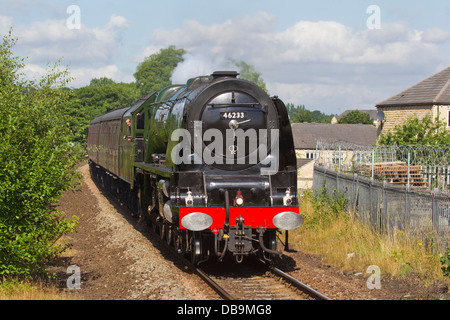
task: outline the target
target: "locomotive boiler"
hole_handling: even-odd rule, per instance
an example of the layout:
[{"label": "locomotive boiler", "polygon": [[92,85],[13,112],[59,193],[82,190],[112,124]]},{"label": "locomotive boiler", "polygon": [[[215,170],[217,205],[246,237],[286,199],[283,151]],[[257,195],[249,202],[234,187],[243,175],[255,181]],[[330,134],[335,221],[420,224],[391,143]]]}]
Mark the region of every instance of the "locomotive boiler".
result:
[{"label": "locomotive boiler", "polygon": [[222,262],[225,256],[233,256],[239,263],[247,255],[258,255],[269,260],[280,253],[277,249],[277,230],[292,230],[301,226],[304,220],[299,213],[297,194],[297,166],[292,133],[286,107],[278,97],[271,97],[255,84],[239,78],[237,73],[224,71],[191,79],[184,85],[169,86],[160,91],[147,94],[132,106],[105,114],[93,120],[89,128],[88,141],[88,152],[92,177],[130,207],[134,215],[146,220],[160,236],[181,253],[189,255],[193,263],[198,264],[212,257]]}]

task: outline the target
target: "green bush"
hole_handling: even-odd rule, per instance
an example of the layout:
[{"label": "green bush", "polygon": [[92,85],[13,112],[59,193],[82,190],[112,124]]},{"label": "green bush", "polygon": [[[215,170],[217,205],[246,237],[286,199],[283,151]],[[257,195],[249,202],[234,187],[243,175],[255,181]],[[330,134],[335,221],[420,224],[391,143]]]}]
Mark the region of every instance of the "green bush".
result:
[{"label": "green bush", "polygon": [[450,278],[450,248],[449,246],[446,250],[445,254],[442,254],[440,258],[441,265],[442,265],[441,269],[444,275],[445,276],[449,276]]},{"label": "green bush", "polygon": [[24,60],[13,55],[12,50],[17,41],[10,32],[4,37],[0,47],[0,200],[0,275],[29,275],[44,272],[46,263],[65,248],[65,244],[56,243],[61,236],[73,230],[76,223],[76,218],[67,219],[52,205],[58,201],[63,192],[73,187],[77,177],[75,167],[78,156],[71,143],[71,133],[63,115],[68,102],[70,91],[64,89],[69,80],[68,71],[63,69],[57,64],[39,81],[23,81]]},{"label": "green bush", "polygon": [[303,228],[310,229],[317,229],[326,226],[339,217],[348,218],[347,211],[348,200],[344,194],[335,189],[331,193],[328,189],[324,183],[323,187],[317,190],[307,190],[302,197],[311,205],[313,210],[304,213],[305,221]]}]

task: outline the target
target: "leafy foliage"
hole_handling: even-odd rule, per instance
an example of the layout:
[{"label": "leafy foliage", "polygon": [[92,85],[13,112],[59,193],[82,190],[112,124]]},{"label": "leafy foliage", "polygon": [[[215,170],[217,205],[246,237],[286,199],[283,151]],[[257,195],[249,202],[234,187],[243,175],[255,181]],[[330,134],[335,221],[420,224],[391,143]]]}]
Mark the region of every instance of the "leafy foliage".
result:
[{"label": "leafy foliage", "polygon": [[268,92],[266,85],[262,77],[260,72],[259,72],[251,65],[243,61],[237,61],[233,59],[230,59],[231,63],[237,67],[239,71],[240,77],[242,79],[252,82],[256,84],[262,89],[267,92]]},{"label": "leafy foliage", "polygon": [[446,130],[446,125],[444,122],[432,121],[432,116],[428,115],[421,120],[416,117],[411,117],[402,125],[397,125],[393,132],[389,132],[381,136],[378,143],[381,145],[409,145],[407,144],[416,145],[442,145],[450,143],[450,131]]},{"label": "leafy foliage", "polygon": [[330,123],[333,115],[326,115],[319,111],[313,111],[307,110],[305,106],[303,105],[295,107],[293,104],[289,103],[286,106],[292,123],[301,123],[306,122],[313,123],[311,122],[318,123]]},{"label": "leafy foliage", "polygon": [[133,105],[140,97],[140,93],[135,83],[115,83],[112,79],[104,78],[91,80],[91,85],[73,90],[68,111],[69,125],[74,131],[74,141],[82,143],[86,140],[89,124],[95,118],[107,112]]},{"label": "leafy foliage", "polygon": [[370,116],[368,113],[362,112],[358,110],[353,110],[346,114],[339,120],[339,124],[373,124],[374,120],[370,118]]},{"label": "leafy foliage", "polygon": [[442,266],[441,269],[443,273],[444,276],[449,276],[450,278],[450,247],[448,247],[445,253],[441,255],[440,260]]},{"label": "leafy foliage", "polygon": [[1,164],[0,175],[0,275],[27,275],[44,270],[45,263],[65,248],[66,244],[54,244],[61,236],[75,229],[76,219],[65,219],[62,213],[57,211],[53,204],[57,202],[63,192],[73,186],[76,177],[75,168],[79,155],[73,148],[65,114],[70,94],[64,87],[69,80],[68,71],[63,69],[57,64],[39,81],[22,81],[23,60],[13,55],[12,50],[17,40],[13,38],[11,30],[3,39],[0,49],[0,141],[0,160]]},{"label": "leafy foliage", "polygon": [[140,90],[140,95],[142,96],[153,91],[160,90],[167,86],[171,85],[170,79],[173,71],[179,63],[184,61],[183,56],[186,52],[184,49],[176,49],[175,46],[171,46],[165,49],[161,49],[160,52],[154,54],[146,58],[143,62],[138,65],[136,73],[134,75]]},{"label": "leafy foliage", "polygon": [[331,193],[324,183],[323,187],[315,191],[311,190],[306,190],[303,196],[305,200],[310,202],[314,210],[310,213],[308,212],[304,212],[305,222],[304,228],[311,229],[315,229],[325,227],[338,217],[348,218],[346,212],[348,201],[344,194],[335,189]]}]

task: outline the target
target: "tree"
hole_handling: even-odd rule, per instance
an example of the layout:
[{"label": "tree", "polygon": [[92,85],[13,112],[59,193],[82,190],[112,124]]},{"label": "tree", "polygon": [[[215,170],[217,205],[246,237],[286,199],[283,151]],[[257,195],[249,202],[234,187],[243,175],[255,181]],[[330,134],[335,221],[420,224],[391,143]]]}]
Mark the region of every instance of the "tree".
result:
[{"label": "tree", "polygon": [[338,123],[341,124],[373,124],[374,120],[370,118],[370,116],[368,113],[362,112],[358,110],[354,110],[346,114],[340,119]]},{"label": "tree", "polygon": [[290,119],[292,123],[312,122],[312,112],[306,109],[307,108],[303,105],[295,107],[294,106],[293,104],[287,104],[287,109],[290,116]]},{"label": "tree", "polygon": [[153,91],[157,91],[162,89],[167,86],[171,85],[171,81],[170,79],[173,71],[179,63],[184,61],[183,56],[186,52],[184,49],[178,49],[174,46],[171,46],[165,49],[161,49],[159,53],[154,54],[148,57],[141,63],[137,66],[137,70],[134,76],[136,80],[142,96]]},{"label": "tree", "polygon": [[319,123],[331,123],[331,119],[333,118],[333,115],[327,115],[317,110],[316,110],[312,112],[312,122]]},{"label": "tree", "polygon": [[52,204],[56,203],[63,192],[73,187],[76,176],[75,166],[79,158],[71,143],[72,134],[68,128],[65,113],[68,103],[70,91],[64,88],[70,79],[67,70],[60,70],[59,62],[39,81],[23,81],[24,60],[13,55],[12,49],[18,40],[13,38],[11,30],[0,45],[0,142],[0,160],[1,164],[0,175],[0,275],[27,275],[44,271],[45,263],[64,250],[67,244],[55,242],[63,235],[75,229],[76,219],[66,219]]},{"label": "tree", "polygon": [[135,83],[116,83],[112,80],[107,78],[92,79],[90,85],[88,86],[73,90],[73,94],[70,103],[70,107],[68,111],[70,127],[74,129],[75,141],[83,143],[86,139],[89,125],[92,120],[98,116],[110,111],[131,106],[140,98],[140,91]]},{"label": "tree", "polygon": [[422,145],[433,145],[450,144],[450,131],[446,129],[446,122],[433,121],[431,115],[427,115],[421,120],[413,116],[408,119],[404,124],[395,126],[394,131],[382,135],[379,140],[378,144],[383,145],[413,145],[417,144]]},{"label": "tree", "polygon": [[261,78],[261,73],[257,71],[256,70],[253,66],[243,61],[237,61],[233,59],[230,59],[231,63],[235,65],[238,69],[239,70],[240,78],[252,82],[256,84],[265,91],[268,92],[266,85],[262,77]]},{"label": "tree", "polygon": [[111,79],[106,77],[101,77],[103,78],[95,78],[90,81],[90,85],[88,86],[101,87],[107,85],[113,85],[117,83]]},{"label": "tree", "polygon": [[332,116],[330,115],[326,115],[321,112],[317,110],[312,112],[306,109],[307,108],[303,105],[295,107],[291,102],[286,105],[291,122],[294,123],[312,122],[317,123],[330,123]]}]

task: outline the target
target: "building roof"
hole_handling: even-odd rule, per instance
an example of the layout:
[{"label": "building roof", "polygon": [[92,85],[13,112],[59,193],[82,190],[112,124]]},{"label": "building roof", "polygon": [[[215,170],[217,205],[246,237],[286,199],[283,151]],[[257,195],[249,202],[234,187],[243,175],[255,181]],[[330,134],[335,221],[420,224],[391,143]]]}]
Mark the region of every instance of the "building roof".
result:
[{"label": "building roof", "polygon": [[305,149],[314,150],[318,141],[347,145],[370,146],[375,144],[377,140],[377,129],[374,125],[351,124],[335,124],[313,123],[293,123],[292,127],[295,149]]},{"label": "building roof", "polygon": [[440,72],[428,78],[404,91],[376,105],[378,107],[384,107],[404,105],[408,106],[421,105],[450,105],[450,66]]}]

